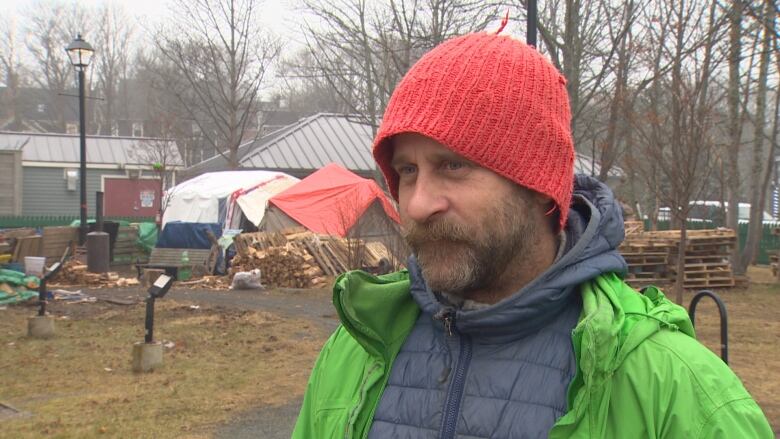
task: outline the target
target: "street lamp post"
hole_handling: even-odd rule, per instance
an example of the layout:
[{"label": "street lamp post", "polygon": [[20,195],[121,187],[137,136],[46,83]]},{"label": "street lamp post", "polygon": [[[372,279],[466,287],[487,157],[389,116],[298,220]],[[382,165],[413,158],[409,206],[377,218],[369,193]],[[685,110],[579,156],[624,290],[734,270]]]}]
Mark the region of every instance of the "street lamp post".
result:
[{"label": "street lamp post", "polygon": [[527,38],[526,42],[527,44],[535,47],[537,43],[537,0],[528,0],[527,7]]},{"label": "street lamp post", "polygon": [[80,184],[80,214],[79,245],[84,245],[86,240],[87,228],[86,170],[86,134],[85,111],[85,76],[84,71],[88,66],[94,51],[88,43],[82,39],[80,33],[65,49],[69,57],[72,64],[78,72],[79,92],[80,137],[80,172],[79,176]]}]

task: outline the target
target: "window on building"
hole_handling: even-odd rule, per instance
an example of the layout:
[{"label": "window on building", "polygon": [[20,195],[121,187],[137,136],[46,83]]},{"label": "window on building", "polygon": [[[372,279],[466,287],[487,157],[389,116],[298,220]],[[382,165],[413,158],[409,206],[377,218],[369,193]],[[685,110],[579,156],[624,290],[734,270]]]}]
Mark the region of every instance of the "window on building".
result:
[{"label": "window on building", "polygon": [[69,191],[77,191],[77,185],[78,181],[79,171],[75,169],[65,169],[66,189]]},{"label": "window on building", "polygon": [[132,127],[132,136],[135,137],[143,137],[143,124],[140,122],[133,122]]}]

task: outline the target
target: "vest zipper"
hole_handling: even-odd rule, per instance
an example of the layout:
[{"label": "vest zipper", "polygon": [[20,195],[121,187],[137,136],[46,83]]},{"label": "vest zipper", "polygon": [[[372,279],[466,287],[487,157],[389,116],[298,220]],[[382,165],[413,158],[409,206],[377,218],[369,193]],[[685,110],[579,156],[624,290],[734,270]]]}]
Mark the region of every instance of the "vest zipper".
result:
[{"label": "vest zipper", "polygon": [[[472,344],[469,336],[458,333],[454,326],[454,312],[450,312],[443,315],[442,318],[447,336],[452,337],[457,335],[460,349],[451,384],[445,401],[440,438],[445,439],[455,438],[457,421],[465,385],[466,374],[471,360],[472,352]],[[445,341],[449,343],[449,339]]]}]

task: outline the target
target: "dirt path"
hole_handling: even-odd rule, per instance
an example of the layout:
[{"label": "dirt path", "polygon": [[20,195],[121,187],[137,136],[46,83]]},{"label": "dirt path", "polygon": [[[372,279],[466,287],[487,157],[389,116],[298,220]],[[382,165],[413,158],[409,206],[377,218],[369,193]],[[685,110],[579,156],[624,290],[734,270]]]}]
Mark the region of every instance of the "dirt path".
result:
[{"label": "dirt path", "polygon": [[[331,291],[327,289],[281,289],[228,291],[204,289],[173,288],[162,300],[187,301],[232,309],[249,310],[261,310],[281,315],[299,318],[303,317],[330,330],[335,329],[338,323],[338,318],[331,302]],[[83,292],[101,299],[135,302],[144,300],[146,292],[143,288],[137,287],[129,288],[99,289],[84,289]]]}]

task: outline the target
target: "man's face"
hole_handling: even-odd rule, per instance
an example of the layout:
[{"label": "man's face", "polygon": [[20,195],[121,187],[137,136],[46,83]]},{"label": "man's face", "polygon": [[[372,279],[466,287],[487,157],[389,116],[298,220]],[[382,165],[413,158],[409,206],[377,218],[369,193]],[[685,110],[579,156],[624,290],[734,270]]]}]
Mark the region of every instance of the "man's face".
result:
[{"label": "man's face", "polygon": [[392,164],[399,177],[398,196],[404,237],[416,255],[426,281],[432,290],[454,294],[468,298],[470,292],[488,288],[506,269],[523,268],[511,266],[533,257],[531,250],[539,239],[539,212],[543,207],[535,193],[519,186],[491,171],[471,162],[432,139],[413,133],[405,133],[393,137],[394,146]]}]

